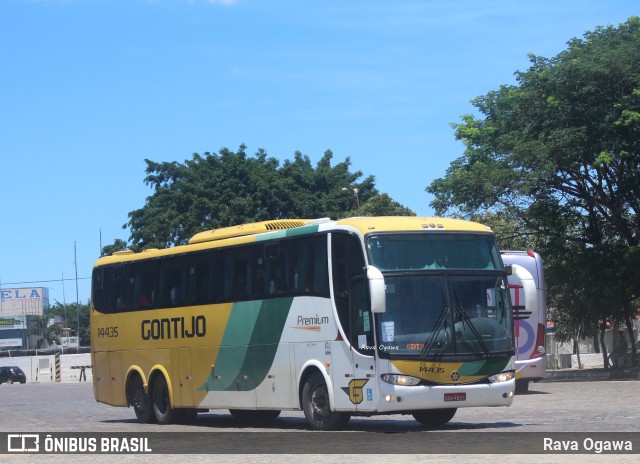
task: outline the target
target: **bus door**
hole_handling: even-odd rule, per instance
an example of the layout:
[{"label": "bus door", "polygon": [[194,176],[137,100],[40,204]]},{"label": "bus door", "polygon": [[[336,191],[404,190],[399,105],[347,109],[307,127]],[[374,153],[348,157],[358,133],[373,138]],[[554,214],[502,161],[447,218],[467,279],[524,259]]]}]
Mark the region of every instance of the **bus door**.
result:
[{"label": "bus door", "polygon": [[172,351],[172,365],[179,368],[174,370],[174,375],[178,377],[173,379],[175,401],[177,406],[184,406],[189,407],[194,405],[194,395],[193,380],[191,364],[191,357],[190,348],[179,348]]},{"label": "bus door", "polygon": [[333,295],[341,326],[348,341],[348,345],[341,341],[343,349],[348,349],[347,357],[351,365],[350,371],[340,380],[340,373],[333,378],[341,382],[348,380],[345,385],[339,385],[335,390],[336,398],[346,399],[344,394],[348,395],[348,406],[359,411],[373,410],[374,406],[375,365],[373,356],[375,349],[373,336],[374,324],[369,304],[367,280],[364,275],[365,259],[360,241],[357,236],[346,233],[332,233],[331,238]]},{"label": "bus door", "polygon": [[368,287],[368,281],[364,276],[353,279],[350,289],[350,338],[354,377],[349,386],[350,400],[354,402],[358,411],[371,411],[375,409],[374,397],[375,391],[375,357],[374,322],[370,301]]},{"label": "bus door", "polygon": [[109,357],[109,352],[99,352],[94,352],[93,367],[93,377],[95,397],[97,401],[110,404],[112,396],[111,379]]}]

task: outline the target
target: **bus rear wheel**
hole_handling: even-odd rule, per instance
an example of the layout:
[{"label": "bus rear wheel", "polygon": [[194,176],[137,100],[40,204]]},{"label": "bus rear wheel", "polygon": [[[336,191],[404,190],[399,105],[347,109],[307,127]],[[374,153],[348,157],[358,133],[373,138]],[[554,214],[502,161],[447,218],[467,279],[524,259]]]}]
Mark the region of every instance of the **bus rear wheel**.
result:
[{"label": "bus rear wheel", "polygon": [[134,377],[130,380],[128,392],[128,400],[130,405],[133,406],[137,420],[141,423],[149,423],[153,422],[155,418],[151,398],[144,389],[143,383],[141,377],[138,375],[134,375]]},{"label": "bus rear wheel", "polygon": [[350,413],[331,411],[328,390],[327,386],[322,375],[318,372],[314,372],[305,383],[302,392],[302,407],[306,418],[312,429],[319,430],[335,430],[344,427],[350,419]]},{"label": "bus rear wheel", "polygon": [[450,421],[454,416],[458,408],[448,408],[446,409],[439,409],[419,411],[412,414],[415,419],[422,424],[428,427],[440,426]]},{"label": "bus rear wheel", "polygon": [[176,410],[171,407],[168,387],[166,380],[162,374],[159,374],[153,384],[152,394],[153,410],[157,422],[162,425],[172,423],[175,419],[177,415]]}]

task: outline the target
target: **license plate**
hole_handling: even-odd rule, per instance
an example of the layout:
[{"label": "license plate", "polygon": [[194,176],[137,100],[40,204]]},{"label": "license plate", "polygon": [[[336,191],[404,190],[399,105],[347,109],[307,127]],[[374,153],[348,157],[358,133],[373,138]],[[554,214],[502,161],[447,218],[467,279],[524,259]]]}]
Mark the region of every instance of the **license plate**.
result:
[{"label": "license plate", "polygon": [[461,392],[463,393],[445,393],[444,396],[444,401],[465,401],[466,399],[466,392]]}]

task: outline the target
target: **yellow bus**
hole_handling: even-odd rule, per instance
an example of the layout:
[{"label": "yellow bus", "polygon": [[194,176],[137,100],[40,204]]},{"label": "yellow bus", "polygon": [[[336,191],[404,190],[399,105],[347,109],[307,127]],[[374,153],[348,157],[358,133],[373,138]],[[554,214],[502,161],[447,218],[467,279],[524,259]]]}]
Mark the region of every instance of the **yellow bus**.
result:
[{"label": "yellow bus", "polygon": [[362,217],[339,220],[276,220],[217,229],[196,234],[186,245],[140,252],[122,251],[96,261],[92,274],[91,333],[94,395],[97,401],[115,406],[132,407],[139,421],[164,424],[212,409],[228,409],[234,417],[248,421],[273,420],[284,410],[303,410],[311,429],[328,430],[344,427],[352,415],[409,414],[427,427],[447,423],[460,407],[509,406],[514,396],[514,328],[507,276],[492,232],[483,225],[459,220],[417,217]]}]

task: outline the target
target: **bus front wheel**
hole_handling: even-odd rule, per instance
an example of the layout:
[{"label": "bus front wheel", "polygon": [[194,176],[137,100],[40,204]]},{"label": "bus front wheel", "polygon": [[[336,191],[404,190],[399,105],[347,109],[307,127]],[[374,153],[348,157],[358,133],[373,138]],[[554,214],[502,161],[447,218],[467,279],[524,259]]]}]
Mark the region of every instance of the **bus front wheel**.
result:
[{"label": "bus front wheel", "polygon": [[314,372],[305,383],[302,392],[302,405],[305,416],[311,427],[316,430],[335,430],[344,427],[350,419],[350,414],[343,412],[331,411],[328,390],[327,386],[322,375],[318,372]]},{"label": "bus front wheel", "polygon": [[130,405],[133,406],[137,420],[141,423],[150,423],[154,421],[155,417],[151,398],[144,389],[143,383],[141,377],[138,375],[134,375],[129,384],[128,400]]},{"label": "bus front wheel", "polygon": [[439,409],[419,411],[412,414],[415,419],[422,424],[429,427],[438,426],[442,425],[448,422],[452,419],[455,414],[457,410],[456,408]]},{"label": "bus front wheel", "polygon": [[162,374],[159,374],[153,384],[152,394],[153,410],[156,419],[159,424],[168,424],[174,421],[177,412],[171,407],[168,387],[166,380]]}]

